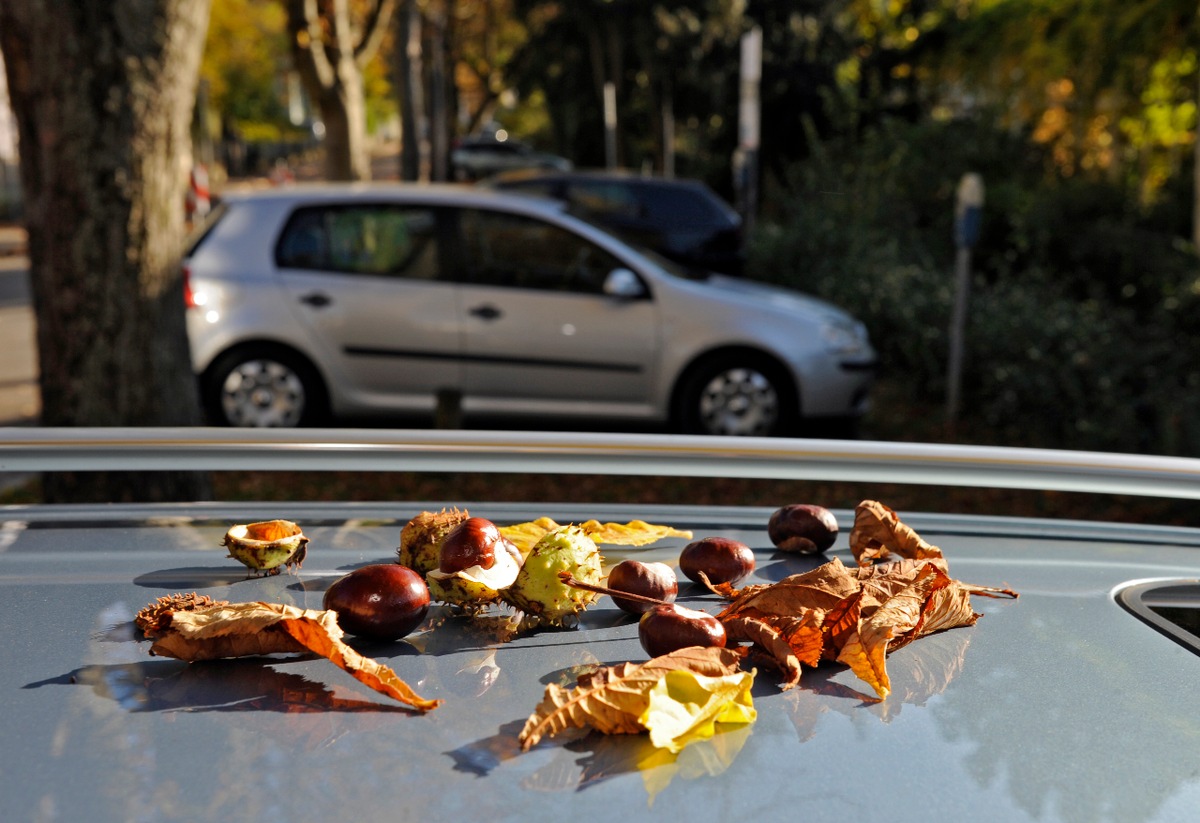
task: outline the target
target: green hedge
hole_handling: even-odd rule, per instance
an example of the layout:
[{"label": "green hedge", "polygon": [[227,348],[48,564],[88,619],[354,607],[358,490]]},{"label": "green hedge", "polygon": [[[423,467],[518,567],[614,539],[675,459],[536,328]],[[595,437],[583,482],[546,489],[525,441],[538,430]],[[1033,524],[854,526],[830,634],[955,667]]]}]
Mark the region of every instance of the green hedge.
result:
[{"label": "green hedge", "polygon": [[1179,215],[1144,210],[1114,183],[1048,177],[1044,159],[1018,136],[967,123],[896,126],[841,144],[829,145],[793,170],[786,181],[768,184],[763,214],[750,244],[749,275],[818,294],[851,311],[868,325],[881,357],[883,375],[900,396],[923,408],[945,398],[949,324],[954,295],[953,201],[958,180],[965,171],[981,172],[988,187],[983,234],[975,251],[960,419],[978,439],[1001,444],[1159,453],[1200,454],[1200,379],[1192,363],[1200,345],[1200,274],[1193,249],[1165,227],[1180,225]]}]

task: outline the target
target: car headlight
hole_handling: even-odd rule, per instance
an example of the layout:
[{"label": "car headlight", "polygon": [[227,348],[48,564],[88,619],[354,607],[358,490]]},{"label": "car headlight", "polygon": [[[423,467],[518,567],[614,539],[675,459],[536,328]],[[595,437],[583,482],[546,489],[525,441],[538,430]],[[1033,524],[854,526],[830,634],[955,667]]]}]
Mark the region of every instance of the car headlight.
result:
[{"label": "car headlight", "polygon": [[827,319],[822,324],[820,332],[825,349],[831,354],[850,355],[864,351],[867,345],[868,336],[865,326],[860,322],[847,319]]}]

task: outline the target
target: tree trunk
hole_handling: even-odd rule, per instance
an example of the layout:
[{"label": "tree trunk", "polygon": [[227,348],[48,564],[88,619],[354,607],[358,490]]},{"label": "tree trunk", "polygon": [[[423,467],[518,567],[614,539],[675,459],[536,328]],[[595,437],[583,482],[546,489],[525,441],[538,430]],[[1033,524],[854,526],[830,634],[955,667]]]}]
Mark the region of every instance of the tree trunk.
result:
[{"label": "tree trunk", "polygon": [[328,181],[363,181],[371,179],[370,157],[367,143],[365,103],[362,79],[352,60],[339,60],[338,73],[341,80],[331,88],[323,88],[318,92],[317,103],[324,127],[325,175]]},{"label": "tree trunk", "polygon": [[430,50],[428,67],[430,89],[428,114],[430,129],[431,179],[435,181],[445,181],[449,179],[450,130],[448,126],[449,110],[447,103],[447,85],[450,78],[446,63],[446,46],[447,28],[450,17],[452,0],[442,0],[430,10]]},{"label": "tree trunk", "polygon": [[[1200,122],[1198,122],[1195,131],[1195,136],[1193,144],[1193,223],[1192,241],[1196,250],[1200,254]],[[1200,103],[1200,74],[1198,74],[1197,83],[1197,102]]]},{"label": "tree trunk", "polygon": [[399,103],[401,115],[402,144],[400,161],[401,179],[407,181],[418,181],[422,174],[421,150],[424,112],[422,57],[422,20],[420,10],[416,0],[405,0],[404,7],[398,17],[396,40],[399,46],[396,50],[396,86],[400,96]]},{"label": "tree trunk", "polygon": [[[200,410],[185,329],[180,257],[185,236],[184,201],[191,155],[190,128],[209,8],[208,0],[116,0],[112,2],[0,0],[0,47],[5,55],[10,95],[18,126],[21,170],[37,333],[43,425],[52,426],[150,426],[199,424]],[[134,475],[47,475],[42,488],[47,501],[194,499],[208,495],[206,474],[145,472]]]},{"label": "tree trunk", "polygon": [[[326,180],[369,180],[371,176],[366,130],[366,111],[362,69],[377,51],[389,23],[395,0],[376,0],[372,3],[352,5],[348,0],[333,0],[329,3],[320,3],[315,0],[286,0],[285,5],[295,67],[308,93],[320,112],[325,130],[324,137]],[[354,23],[354,11],[361,11],[364,16],[359,26]]]}]

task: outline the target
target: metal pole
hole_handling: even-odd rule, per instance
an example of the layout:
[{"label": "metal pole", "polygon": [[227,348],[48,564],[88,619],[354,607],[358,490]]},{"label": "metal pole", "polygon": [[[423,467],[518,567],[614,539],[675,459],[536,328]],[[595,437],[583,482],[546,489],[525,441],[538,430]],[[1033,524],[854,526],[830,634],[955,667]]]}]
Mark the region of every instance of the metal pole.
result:
[{"label": "metal pole", "polygon": [[958,417],[961,394],[961,380],[964,356],[966,320],[969,298],[972,253],[970,247],[960,246],[956,254],[955,276],[956,290],[950,330],[946,409],[947,422],[952,431]]},{"label": "metal pole", "polygon": [[606,169],[613,170],[617,165],[617,124],[616,91],[615,84],[611,81],[605,83],[603,89],[603,112],[605,136]]},{"label": "metal pole", "polygon": [[957,249],[955,270],[956,292],[949,336],[949,347],[946,408],[946,422],[949,434],[954,434],[959,412],[971,275],[972,250],[978,240],[984,200],[984,185],[981,176],[975,173],[966,173],[961,179],[956,193],[955,216],[955,241]]},{"label": "metal pole", "polygon": [[760,122],[761,118],[759,90],[762,71],[762,28],[755,27],[742,36],[741,40],[739,98],[739,141],[738,150],[734,160],[739,208],[743,218],[744,230],[749,233],[755,220],[757,208],[758,156],[760,144]]}]

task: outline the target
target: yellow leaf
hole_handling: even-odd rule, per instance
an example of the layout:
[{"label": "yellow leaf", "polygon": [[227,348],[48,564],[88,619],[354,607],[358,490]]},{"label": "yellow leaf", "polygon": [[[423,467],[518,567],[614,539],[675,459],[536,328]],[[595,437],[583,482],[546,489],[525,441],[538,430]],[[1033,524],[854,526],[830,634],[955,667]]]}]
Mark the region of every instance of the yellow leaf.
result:
[{"label": "yellow leaf", "polygon": [[541,517],[534,521],[501,527],[499,529],[502,535],[515,545],[523,555],[528,554],[540,539],[546,534],[560,528],[560,524],[548,517]]},{"label": "yellow leaf", "polygon": [[645,730],[639,719],[647,708],[650,690],[670,671],[685,669],[710,677],[721,677],[738,672],[742,654],[734,649],[690,647],[637,664],[628,662],[600,669],[580,678],[574,689],[565,689],[553,683],[547,686],[541,702],[527,720],[519,736],[522,749],[527,750],[538,743],[543,736],[552,736],[570,728],[591,728],[606,734],[623,734],[638,733]]},{"label": "yellow leaf", "polygon": [[602,523],[596,520],[590,520],[580,524],[583,531],[597,543],[630,546],[646,545],[667,537],[692,538],[692,532],[663,525],[650,524],[640,520],[634,520],[624,524],[612,522]]},{"label": "yellow leaf", "polygon": [[741,672],[712,678],[686,669],[669,671],[649,690],[647,707],[638,720],[649,731],[651,743],[677,754],[689,742],[711,738],[718,723],[743,724],[754,722],[756,715],[750,692],[755,672]]},{"label": "yellow leaf", "polygon": [[[624,524],[612,522],[603,523],[593,519],[579,524],[580,529],[597,544],[636,546],[646,545],[667,537],[692,538],[692,532],[663,525],[650,524],[640,520],[634,520]],[[541,517],[534,521],[501,527],[500,532],[524,554],[528,554],[536,543],[546,534],[560,528],[560,524],[548,517]]]}]

